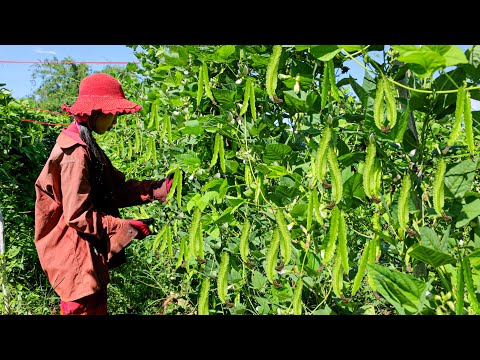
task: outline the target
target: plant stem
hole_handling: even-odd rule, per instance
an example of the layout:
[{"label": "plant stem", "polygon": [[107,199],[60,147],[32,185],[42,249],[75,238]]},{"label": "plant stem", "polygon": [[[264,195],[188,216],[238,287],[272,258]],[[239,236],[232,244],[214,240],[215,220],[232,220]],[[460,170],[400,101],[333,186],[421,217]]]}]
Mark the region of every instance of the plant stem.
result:
[{"label": "plant stem", "polygon": [[441,267],[436,268],[437,272],[442,283],[446,289],[450,292],[452,291],[451,287],[449,283],[446,279],[444,273],[444,271],[443,266],[439,266]]},{"label": "plant stem", "polygon": [[[387,77],[388,80],[394,84],[400,87],[407,89],[411,91],[422,93],[426,93],[429,94],[434,92],[431,90],[425,90],[412,88],[396,81],[389,77]],[[435,91],[435,93],[442,94],[454,93],[458,92],[458,89],[452,89],[454,90],[449,90]],[[465,88],[465,90],[475,90],[480,89],[480,86],[475,86],[471,87]]]}]

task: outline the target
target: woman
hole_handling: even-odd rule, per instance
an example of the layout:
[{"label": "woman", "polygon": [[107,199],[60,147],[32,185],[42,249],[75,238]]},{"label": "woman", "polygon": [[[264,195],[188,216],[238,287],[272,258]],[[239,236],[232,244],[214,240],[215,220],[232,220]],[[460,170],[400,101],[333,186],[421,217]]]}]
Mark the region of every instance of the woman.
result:
[{"label": "woman", "polygon": [[119,208],[142,204],[159,199],[164,204],[171,185],[170,177],[160,181],[150,180],[126,180],[124,174],[114,167],[104,152],[98,145],[92,133],[103,134],[111,129],[117,120],[117,116],[139,111],[142,107],[126,99],[121,84],[109,74],[99,73],[85,77],[80,83],[78,97],[72,106],[62,105],[62,109],[74,117],[74,121],[60,133],[48,159],[35,184],[36,197],[35,210],[35,243],[40,263],[50,283],[60,298],[60,314],[107,315],[107,285],[109,281],[109,270],[126,262],[125,249],[134,238],[142,239],[150,234],[148,225],[141,221],[120,218]]}]

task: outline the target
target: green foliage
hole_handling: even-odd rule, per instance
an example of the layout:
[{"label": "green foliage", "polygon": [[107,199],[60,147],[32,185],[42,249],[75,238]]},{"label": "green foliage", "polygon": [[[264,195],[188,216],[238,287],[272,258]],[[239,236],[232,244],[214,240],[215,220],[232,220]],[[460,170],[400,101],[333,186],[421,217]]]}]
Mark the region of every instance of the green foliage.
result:
[{"label": "green foliage", "polygon": [[[61,60],[54,57],[51,60],[45,59],[43,64],[36,64],[32,66],[32,83],[37,85],[32,95],[26,98],[35,102],[38,108],[55,112],[61,112],[61,106],[65,103],[72,106],[77,97],[80,82],[84,77],[93,73],[93,72],[87,64],[75,63],[74,59],[68,57]],[[127,67],[107,66],[100,71],[110,74],[119,80],[123,85],[126,84],[127,88],[131,88],[132,84],[138,83],[136,76],[136,64],[130,64]],[[127,93],[127,99],[131,94]],[[136,97],[140,94],[132,94]]]},{"label": "green foliage", "polygon": [[6,293],[0,294],[0,307],[2,313],[9,314],[49,314],[57,310],[52,304],[57,300],[52,288],[48,284],[39,263],[33,240],[34,232],[34,222],[33,213],[35,198],[34,182],[48,156],[56,136],[56,130],[42,125],[23,121],[25,119],[52,122],[52,117],[33,109],[34,105],[26,100],[18,101],[13,98],[8,90],[0,88],[0,207],[3,215],[4,231],[0,238],[5,242],[5,254],[0,256],[0,260],[5,266],[5,285]]},{"label": "green foliage", "polygon": [[[46,64],[36,64],[32,66],[32,83],[37,84],[37,88],[29,98],[37,103],[39,108],[47,110],[60,112],[62,104],[72,105],[77,97],[79,84],[82,78],[90,74],[88,65],[84,64],[76,64],[72,58],[68,57],[62,60],[53,57],[51,60],[45,59],[44,62],[51,62]],[[61,63],[66,61],[66,64]],[[73,62],[70,64],[67,62]]]},{"label": "green foliage", "polygon": [[[185,183],[166,205],[152,203],[121,210],[123,218],[156,218],[155,231],[171,228],[170,241],[151,236],[127,248],[128,263],[112,272],[109,304],[111,313],[168,314],[449,314],[473,313],[477,310],[476,293],[480,280],[475,254],[480,253],[479,219],[480,183],[477,160],[463,130],[447,148],[455,118],[456,91],[464,82],[473,99],[480,98],[476,88],[480,80],[477,46],[463,54],[456,46],[347,46],[333,45],[271,46],[221,45],[201,46],[187,45],[165,46],[132,46],[140,63],[117,73],[128,97],[136,100],[143,108],[138,114],[122,116],[113,130],[96,138],[114,164],[131,179],[160,179],[181,169],[185,174]],[[432,203],[435,168],[441,150],[446,163],[444,216],[436,213]],[[338,76],[346,60],[354,58],[366,69],[363,85],[351,79],[338,82],[324,76]],[[389,87],[389,113],[373,112],[379,78]],[[468,256],[471,264],[467,291],[456,291],[457,267]],[[277,211],[284,215],[280,222],[283,240],[289,239],[290,248],[280,251]],[[474,146],[479,144],[478,115],[472,111]],[[366,157],[372,135],[375,140],[375,159]],[[22,264],[23,247],[8,260]],[[247,218],[250,224],[248,240],[242,230]],[[221,267],[222,254],[228,254],[228,266]],[[328,142],[321,141],[324,128],[329,130]],[[30,278],[28,289],[36,289],[36,279]],[[338,214],[345,215],[338,235]],[[45,300],[31,311],[43,312]],[[372,59],[371,51],[381,51],[381,58]],[[402,187],[401,177],[410,179],[409,186]],[[212,286],[221,274],[221,287]],[[465,301],[450,297],[465,294]],[[17,281],[8,270],[9,282]],[[12,130],[20,125],[12,119]]]}]

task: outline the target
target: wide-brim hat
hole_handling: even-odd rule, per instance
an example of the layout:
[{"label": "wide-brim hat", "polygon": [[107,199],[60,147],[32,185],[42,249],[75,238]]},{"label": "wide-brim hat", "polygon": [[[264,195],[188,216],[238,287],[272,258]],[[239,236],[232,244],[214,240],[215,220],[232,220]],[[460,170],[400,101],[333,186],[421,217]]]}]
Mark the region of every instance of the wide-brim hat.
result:
[{"label": "wide-brim hat", "polygon": [[62,109],[71,115],[91,115],[93,110],[99,110],[105,114],[115,114],[119,115],[136,112],[142,109],[142,106],[126,99],[121,85],[119,81],[110,75],[103,73],[97,73],[85,77],[80,83],[78,96],[74,104],[70,106],[63,104]]}]

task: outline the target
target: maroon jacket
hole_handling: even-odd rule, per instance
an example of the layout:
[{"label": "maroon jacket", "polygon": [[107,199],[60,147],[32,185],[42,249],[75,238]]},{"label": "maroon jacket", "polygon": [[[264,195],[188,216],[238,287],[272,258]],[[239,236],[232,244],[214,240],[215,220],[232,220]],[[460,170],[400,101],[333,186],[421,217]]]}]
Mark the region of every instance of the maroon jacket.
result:
[{"label": "maroon jacket", "polygon": [[76,125],[73,121],[68,128],[61,131],[49,157],[35,184],[36,197],[35,210],[35,243],[40,263],[55,291],[63,301],[73,301],[101,290],[105,290],[109,281],[108,270],[125,262],[125,249],[137,234],[138,230],[130,224],[128,220],[120,218],[119,208],[142,204],[154,200],[153,190],[161,186],[164,181],[144,180],[125,180],[125,176],[108,161],[111,178],[112,201],[101,209],[94,204],[93,197],[97,183],[93,179],[93,169],[86,145],[80,138]]}]

